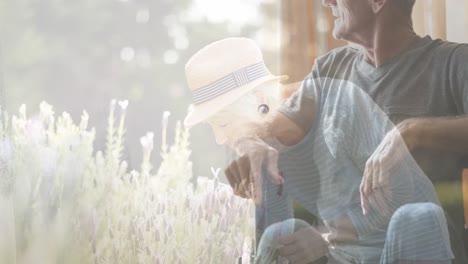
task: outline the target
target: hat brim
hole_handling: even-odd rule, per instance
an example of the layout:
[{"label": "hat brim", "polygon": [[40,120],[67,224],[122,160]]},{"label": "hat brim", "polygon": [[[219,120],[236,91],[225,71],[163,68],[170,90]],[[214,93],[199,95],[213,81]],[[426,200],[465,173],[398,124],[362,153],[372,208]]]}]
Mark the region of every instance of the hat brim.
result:
[{"label": "hat brim", "polygon": [[204,121],[225,107],[230,105],[249,92],[259,86],[268,82],[281,81],[287,80],[289,77],[285,75],[279,76],[267,75],[232,91],[226,93],[214,99],[199,105],[195,105],[192,110],[187,116],[184,121],[184,127],[191,127],[199,123]]}]

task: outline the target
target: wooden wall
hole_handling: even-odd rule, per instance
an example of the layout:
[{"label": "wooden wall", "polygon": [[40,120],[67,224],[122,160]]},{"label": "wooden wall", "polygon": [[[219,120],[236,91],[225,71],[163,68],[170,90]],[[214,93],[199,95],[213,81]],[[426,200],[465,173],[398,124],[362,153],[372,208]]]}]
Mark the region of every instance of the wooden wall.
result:
[{"label": "wooden wall", "polygon": [[[281,37],[281,52],[280,61],[282,74],[290,75],[290,82],[300,81],[310,70],[316,57],[330,50],[347,44],[346,42],[335,40],[332,36],[332,32],[334,21],[330,8],[327,8],[322,5],[321,0],[278,0],[281,7],[280,13],[281,21],[280,33]],[[447,39],[447,3],[466,10],[465,14],[468,16],[468,0],[417,0],[413,14],[413,20],[415,31],[421,35],[430,35],[435,38]],[[466,26],[459,25],[462,30],[465,29],[468,36],[468,17],[464,21]],[[448,25],[452,27],[455,25]]]},{"label": "wooden wall", "polygon": [[333,28],[334,19],[329,8],[322,7],[321,0],[281,0],[281,25],[280,32],[282,45],[281,50],[280,62],[281,66],[281,74],[285,74],[290,76],[289,82],[298,82],[303,80],[305,76],[309,73],[316,57],[330,50],[340,46],[346,45],[346,42],[335,40],[330,33]]}]

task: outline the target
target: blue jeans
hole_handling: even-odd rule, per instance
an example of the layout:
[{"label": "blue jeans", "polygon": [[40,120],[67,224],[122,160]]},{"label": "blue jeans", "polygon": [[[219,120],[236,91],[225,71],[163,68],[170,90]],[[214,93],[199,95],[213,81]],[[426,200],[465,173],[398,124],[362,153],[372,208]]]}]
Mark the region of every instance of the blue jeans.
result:
[{"label": "blue jeans", "polygon": [[[450,246],[450,242],[447,225],[443,211],[441,207],[433,203],[414,203],[405,205],[397,209],[390,219],[385,239],[385,243],[381,252],[380,264],[450,264],[453,256]],[[275,247],[274,240],[275,233],[278,228],[282,229],[283,233],[293,233],[298,221],[290,219],[279,225],[275,224],[267,228],[262,236],[262,240],[260,243],[259,254],[262,249]],[[326,257],[323,257],[311,264],[342,263],[333,257],[333,253]],[[268,263],[268,260],[264,259],[258,263]],[[359,259],[353,262],[344,262],[347,263],[359,263]],[[379,262],[377,259],[376,264]]]}]

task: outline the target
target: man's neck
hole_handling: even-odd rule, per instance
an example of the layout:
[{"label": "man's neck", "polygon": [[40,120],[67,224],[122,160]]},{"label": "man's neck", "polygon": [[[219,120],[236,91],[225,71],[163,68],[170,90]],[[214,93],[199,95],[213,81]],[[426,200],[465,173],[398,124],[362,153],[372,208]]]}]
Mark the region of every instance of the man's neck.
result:
[{"label": "man's neck", "polygon": [[390,59],[400,54],[409,48],[416,40],[420,38],[413,30],[411,24],[391,25],[387,23],[377,23],[372,38],[370,38],[368,43],[364,45],[366,51],[366,61],[375,67],[378,67]]}]

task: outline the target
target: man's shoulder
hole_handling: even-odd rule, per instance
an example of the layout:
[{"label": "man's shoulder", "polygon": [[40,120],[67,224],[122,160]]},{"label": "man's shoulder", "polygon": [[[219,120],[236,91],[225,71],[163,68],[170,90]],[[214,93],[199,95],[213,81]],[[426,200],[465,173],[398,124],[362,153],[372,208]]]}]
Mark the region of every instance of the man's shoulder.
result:
[{"label": "man's shoulder", "polygon": [[462,60],[466,62],[468,59],[468,43],[461,43],[446,41],[440,39],[436,39],[428,42],[428,52],[431,52],[435,56],[437,61],[441,61],[449,59],[450,60],[454,59],[457,60]]},{"label": "man's shoulder", "polygon": [[439,39],[434,39],[436,40],[432,40],[432,43],[440,49],[447,50],[456,50],[460,49],[464,50],[468,49],[468,43],[461,43],[443,40]]},{"label": "man's shoulder", "polygon": [[361,50],[355,47],[349,46],[344,46],[342,47],[336,48],[316,58],[314,65],[314,67],[308,77],[311,78],[320,78],[333,76],[335,78],[346,78],[340,74],[349,73],[351,68],[361,59],[363,54]]},{"label": "man's shoulder", "polygon": [[443,45],[441,45],[442,48],[448,51],[452,58],[463,61],[464,63],[468,63],[468,43],[461,43],[451,42],[445,41]]}]

